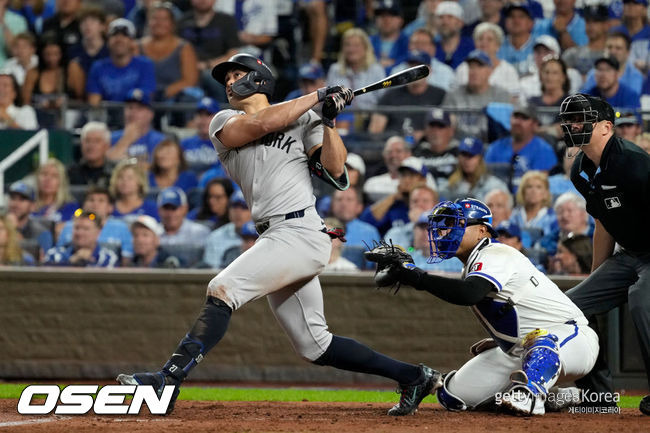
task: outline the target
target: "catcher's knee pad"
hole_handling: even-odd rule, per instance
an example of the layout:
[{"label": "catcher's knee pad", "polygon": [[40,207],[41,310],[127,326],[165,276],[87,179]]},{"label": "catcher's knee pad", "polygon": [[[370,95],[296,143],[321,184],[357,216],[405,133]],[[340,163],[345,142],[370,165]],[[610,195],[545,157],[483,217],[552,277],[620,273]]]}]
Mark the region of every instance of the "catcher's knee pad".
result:
[{"label": "catcher's knee pad", "polygon": [[463,411],[468,410],[467,404],[461,399],[450,392],[448,388],[448,384],[450,380],[455,374],[457,370],[453,370],[445,375],[444,377],[442,386],[439,387],[437,391],[437,398],[440,404],[445,408],[450,411]]},{"label": "catcher's knee pad", "polygon": [[537,391],[546,394],[548,390],[556,381],[560,371],[560,362],[558,340],[556,335],[548,333],[548,331],[538,329],[528,334],[524,339],[522,344],[524,351],[522,358],[522,369],[528,380],[529,387],[533,386]]}]

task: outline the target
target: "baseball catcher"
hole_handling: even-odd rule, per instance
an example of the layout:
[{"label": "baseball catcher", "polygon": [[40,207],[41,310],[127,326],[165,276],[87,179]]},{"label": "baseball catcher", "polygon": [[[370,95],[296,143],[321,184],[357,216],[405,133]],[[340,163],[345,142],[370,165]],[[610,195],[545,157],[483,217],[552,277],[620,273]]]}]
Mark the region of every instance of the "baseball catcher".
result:
[{"label": "baseball catcher", "polygon": [[375,280],[380,287],[402,284],[426,291],[450,303],[469,306],[490,337],[475,344],[470,351],[476,356],[458,370],[447,373],[437,391],[438,400],[446,409],[454,411],[485,409],[494,406],[515,414],[540,415],[545,413],[545,407],[556,409],[559,402],[578,403],[575,388],[561,389],[553,386],[558,382],[569,382],[588,373],[593,366],[598,352],[598,340],[583,314],[562,292],[523,255],[514,248],[492,241],[495,236],[490,209],[479,200],[470,198],[452,202],[440,202],[430,213],[428,226],[431,264],[457,256],[465,264],[461,280],[428,274],[415,266],[407,253],[395,246],[380,244],[366,253],[366,258],[377,263]]}]

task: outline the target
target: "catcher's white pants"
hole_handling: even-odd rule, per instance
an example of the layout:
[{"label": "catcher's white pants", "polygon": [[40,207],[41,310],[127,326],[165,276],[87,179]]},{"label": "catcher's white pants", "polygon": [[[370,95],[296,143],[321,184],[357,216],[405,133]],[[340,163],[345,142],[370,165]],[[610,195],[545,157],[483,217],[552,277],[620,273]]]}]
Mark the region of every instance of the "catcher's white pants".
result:
[{"label": "catcher's white pants", "polygon": [[[498,393],[503,392],[508,389],[511,383],[510,375],[513,371],[522,369],[521,357],[507,354],[498,347],[482,352],[463,365],[449,381],[448,386],[450,393],[461,399],[470,409],[493,398]],[[586,325],[579,325],[577,334],[563,345],[559,349],[561,368],[557,384],[571,382],[587,374],[592,369],[599,351],[598,337],[594,331]],[[575,333],[574,325],[564,324],[546,330],[558,336],[558,345]]]},{"label": "catcher's white pants", "polygon": [[332,335],[328,330],[325,318],[321,286],[318,277],[329,260],[331,248],[331,240],[328,234],[321,231],[325,226],[313,207],[305,210],[305,217],[285,220],[273,224],[257,240],[253,247],[246,251],[208,283],[208,294],[222,300],[235,310],[252,300],[267,296],[269,304],[276,318],[290,339],[296,351],[304,358],[310,361],[314,361],[323,354],[331,342]]}]

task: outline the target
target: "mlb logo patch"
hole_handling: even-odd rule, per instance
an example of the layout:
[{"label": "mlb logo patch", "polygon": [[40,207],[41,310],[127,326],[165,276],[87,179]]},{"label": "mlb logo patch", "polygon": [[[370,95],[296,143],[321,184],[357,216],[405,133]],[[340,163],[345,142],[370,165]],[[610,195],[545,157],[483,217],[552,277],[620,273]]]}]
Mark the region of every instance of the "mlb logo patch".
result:
[{"label": "mlb logo patch", "polygon": [[471,271],[472,272],[480,271],[482,268],[482,263],[480,262],[473,264]]},{"label": "mlb logo patch", "polygon": [[621,202],[619,198],[615,196],[615,197],[606,198],[604,199],[607,209],[611,209],[618,208],[622,206]]}]

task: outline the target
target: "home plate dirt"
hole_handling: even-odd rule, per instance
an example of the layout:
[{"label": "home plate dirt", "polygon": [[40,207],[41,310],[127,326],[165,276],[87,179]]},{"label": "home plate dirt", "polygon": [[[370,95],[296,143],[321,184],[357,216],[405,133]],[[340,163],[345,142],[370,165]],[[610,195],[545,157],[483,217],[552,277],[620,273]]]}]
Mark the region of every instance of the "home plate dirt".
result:
[{"label": "home plate dirt", "polygon": [[[391,404],[384,403],[331,403],[309,402],[214,402],[178,401],[172,415],[164,417],[148,415],[130,416],[99,416],[95,415],[73,416],[23,416],[16,413],[17,400],[0,399],[0,431],[59,433],[68,432],[88,432],[92,433],[111,432],[189,432],[321,432],[325,433],[438,432],[478,433],[515,432],[564,432],[575,433],[614,432],[619,433],[650,432],[650,417],[644,416],[636,409],[622,409],[620,414],[584,414],[554,413],[539,417],[514,417],[502,414],[482,413],[450,413],[437,404],[422,404],[416,415],[404,417],[392,417],[385,415]],[[143,406],[142,413],[148,412]]]}]

